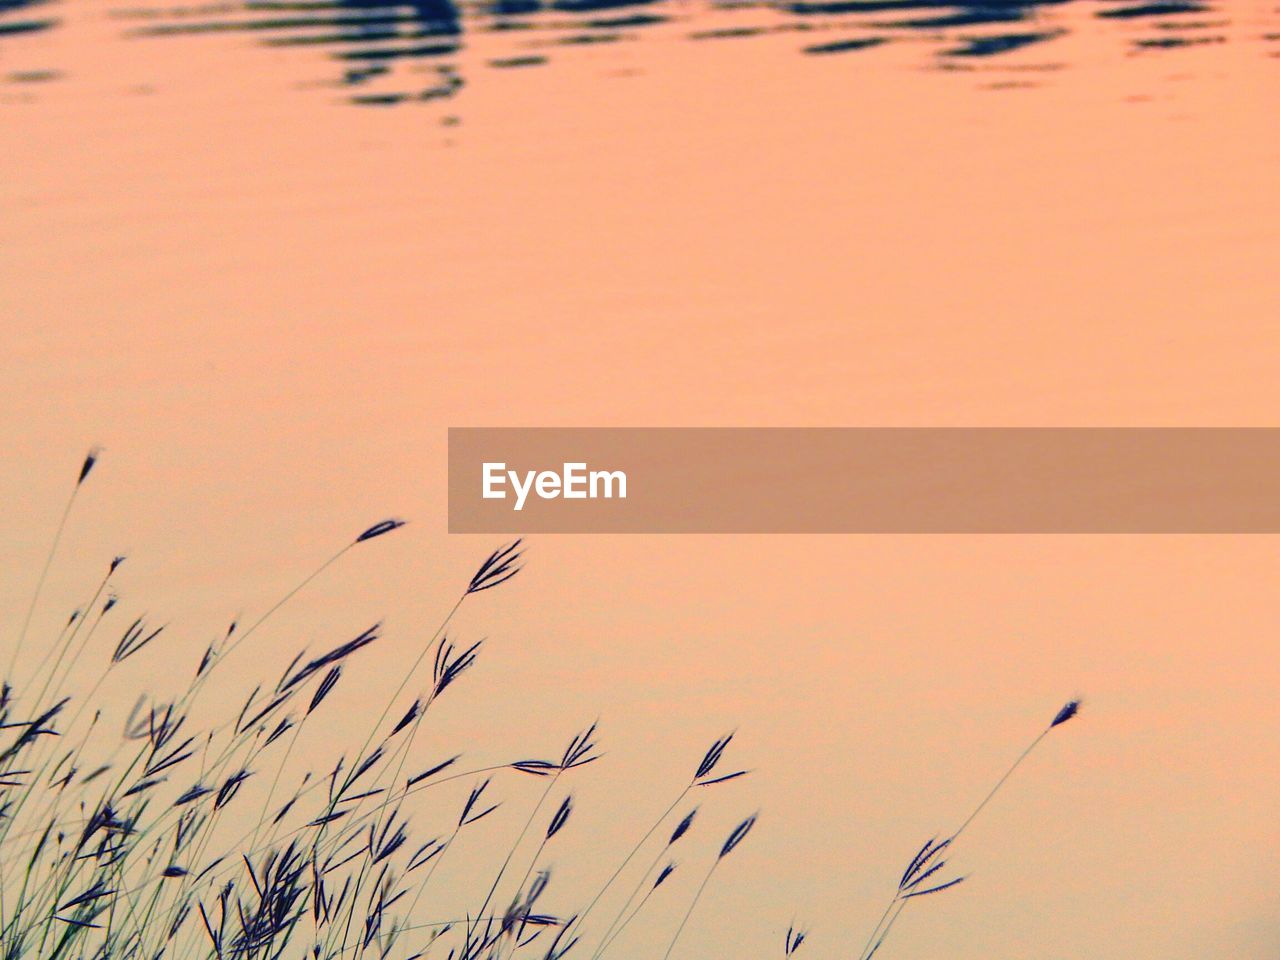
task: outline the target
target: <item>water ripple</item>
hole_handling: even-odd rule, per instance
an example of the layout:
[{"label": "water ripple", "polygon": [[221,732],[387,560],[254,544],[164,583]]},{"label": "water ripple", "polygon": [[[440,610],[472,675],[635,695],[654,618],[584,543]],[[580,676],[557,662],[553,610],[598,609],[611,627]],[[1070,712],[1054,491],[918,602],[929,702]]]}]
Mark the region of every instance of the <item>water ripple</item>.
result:
[{"label": "water ripple", "polygon": [[[1273,55],[1275,12],[1257,30],[1236,29],[1225,4],[1186,0],[1146,2],[1139,0],[1041,0],[1034,2],[939,3],[928,0],[604,0],[416,0],[241,0],[195,6],[147,5],[112,10],[124,36],[160,41],[214,34],[240,34],[270,48],[313,48],[323,64],[312,79],[350,90],[343,97],[351,103],[378,106],[450,99],[465,88],[465,72],[479,68],[510,71],[545,67],[581,48],[643,42],[658,37],[665,41],[787,43],[799,56],[876,56],[871,51],[910,43],[922,66],[956,72],[1005,63],[1021,51],[1018,70],[1059,69],[1067,66],[1064,39],[1086,32],[1108,34],[1115,56],[1133,56],[1248,38]],[[53,0],[0,0],[0,46],[21,42],[22,35],[55,29],[60,19],[46,14]],[[4,77],[10,83],[57,79],[61,73],[51,70]]]}]

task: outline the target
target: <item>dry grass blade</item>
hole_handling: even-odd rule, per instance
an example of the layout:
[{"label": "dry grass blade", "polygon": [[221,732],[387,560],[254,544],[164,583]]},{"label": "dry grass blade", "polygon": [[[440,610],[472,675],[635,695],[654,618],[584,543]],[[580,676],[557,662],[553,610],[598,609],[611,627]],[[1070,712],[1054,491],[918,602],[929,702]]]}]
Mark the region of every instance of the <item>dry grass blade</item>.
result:
[{"label": "dry grass blade", "polygon": [[[509,753],[471,767],[458,749],[424,758],[414,751],[415,737],[436,700],[448,689],[452,706],[471,679],[482,642],[455,642],[444,634],[465,598],[504,584],[522,570],[522,541],[502,545],[484,560],[433,634],[414,638],[416,655],[393,667],[401,682],[370,728],[354,694],[383,633],[380,623],[312,654],[306,648],[256,682],[217,668],[282,606],[354,546],[395,532],[405,521],[390,518],[367,527],[243,630],[236,623],[182,664],[181,627],[150,626],[145,615],[131,615],[117,642],[102,644],[94,629],[118,601],[108,581],[124,560],[119,555],[97,571],[73,613],[33,617],[73,502],[100,460],[94,449],[82,464],[12,654],[33,678],[0,680],[0,956],[4,960],[359,960],[557,960],[580,953],[586,919],[643,850],[612,923],[592,934],[597,960],[636,924],[659,920],[654,904],[679,892],[687,866],[678,871],[672,854],[707,865],[665,952],[671,958],[715,874],[754,831],[756,816],[746,817],[719,843],[702,838],[700,807],[690,805],[690,793],[743,778],[748,771],[724,763],[735,734],[721,736],[674,781],[668,797],[645,815],[646,830],[582,910],[559,909],[567,891],[553,886],[544,854],[567,855],[587,819],[560,778],[601,771],[597,723],[578,731],[559,752],[512,760]],[[1079,700],[1063,707],[954,834],[923,845],[905,867],[891,902],[861,956],[876,954],[908,904],[960,884],[948,865],[956,840],[1046,734],[1078,716]],[[18,659],[28,626],[50,621],[49,636],[32,664]],[[474,906],[486,886],[464,887],[477,874],[490,884],[478,911],[441,908],[446,893]],[[798,951],[809,935],[792,924],[783,940],[786,957]],[[370,731],[359,750],[345,742],[354,725]],[[475,730],[467,749],[485,750],[484,730]],[[710,803],[734,791],[732,787],[699,795]],[[198,691],[215,682],[215,693],[196,706]],[[507,831],[500,811],[521,811]],[[416,696],[401,697],[410,682],[421,684]],[[294,743],[307,744],[292,763]]]}]

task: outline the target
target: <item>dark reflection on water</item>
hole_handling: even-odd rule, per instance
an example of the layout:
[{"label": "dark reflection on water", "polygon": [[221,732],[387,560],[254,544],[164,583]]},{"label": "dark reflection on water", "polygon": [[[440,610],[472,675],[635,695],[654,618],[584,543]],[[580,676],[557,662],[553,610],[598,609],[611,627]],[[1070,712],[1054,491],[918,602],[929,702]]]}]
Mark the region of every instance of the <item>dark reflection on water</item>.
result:
[{"label": "dark reflection on water", "polygon": [[[198,6],[162,5],[118,8],[112,12],[128,36],[157,38],[222,33],[243,34],[268,47],[313,47],[332,67],[314,80],[347,89],[347,99],[357,104],[382,105],[450,99],[465,86],[463,67],[514,70],[546,66],[577,48],[635,42],[661,30],[664,37],[704,42],[726,40],[787,43],[800,55],[819,56],[864,54],[890,44],[912,43],[922,65],[955,71],[1008,62],[1007,54],[1030,50],[1039,61],[1018,58],[1019,70],[1053,70],[1067,65],[1056,41],[1087,29],[1113,35],[1117,57],[1226,41],[1234,22],[1226,1],[1057,0],[944,3],[928,0],[546,0],[231,0]],[[0,47],[16,35],[50,29],[58,18],[40,14],[53,0],[0,0]],[[1262,27],[1249,37],[1269,46],[1277,36]]]},{"label": "dark reflection on water", "polygon": [[58,19],[47,15],[48,0],[0,0],[0,38],[16,35],[47,30],[57,25]]}]

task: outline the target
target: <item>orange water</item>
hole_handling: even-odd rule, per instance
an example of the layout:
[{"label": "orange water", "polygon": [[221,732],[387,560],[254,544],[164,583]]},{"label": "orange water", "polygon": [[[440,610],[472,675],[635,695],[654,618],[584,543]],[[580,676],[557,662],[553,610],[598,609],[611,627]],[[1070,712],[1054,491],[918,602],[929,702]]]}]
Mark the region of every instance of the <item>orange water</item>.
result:
[{"label": "orange water", "polygon": [[[0,326],[5,346],[0,400],[6,545],[0,569],[4,626],[17,625],[83,447],[102,442],[105,458],[84,492],[36,625],[59,623],[110,554],[131,554],[118,582],[125,609],[164,618],[192,652],[236,615],[260,612],[341,541],[390,512],[415,522],[350,557],[264,631],[242,678],[387,617],[387,640],[340,702],[355,711],[386,695],[491,541],[444,535],[444,429],[449,425],[1276,424],[1277,215],[1277,17],[1269,3],[1212,4],[1203,12],[1100,18],[1118,3],[1027,5],[1008,23],[892,24],[955,15],[957,8],[801,13],[780,6],[680,4],[508,16],[467,9],[450,25],[404,7],[324,44],[291,42],[334,32],[323,17],[378,18],[366,9],[292,11],[308,23],[244,30],[279,13],[230,4],[180,10],[87,0],[0,13],[0,24],[56,18],[54,27],[0,34]],[[718,878],[682,943],[686,956],[775,956],[792,915],[813,925],[812,955],[854,954],[907,858],[929,834],[951,829],[1067,695],[1088,699],[974,826],[954,863],[972,879],[904,918],[883,957],[1229,960],[1272,957],[1280,941],[1277,901],[1276,551],[1271,537],[542,537],[531,546],[527,571],[462,611],[458,636],[491,640],[462,694],[442,704],[432,758],[482,724],[478,758],[549,752],[599,714],[608,757],[586,775],[557,878],[566,903],[610,871],[585,851],[622,848],[645,828],[712,736],[733,725],[752,776],[722,788],[703,842],[758,805],[761,825]],[[693,856],[682,882],[620,956],[660,956],[702,862]],[[956,55],[989,37],[1046,35],[989,57]],[[530,801],[517,782],[492,842],[499,848]],[[886,41],[817,55],[805,49],[862,39]],[[416,56],[372,57],[370,51],[453,46]]]}]

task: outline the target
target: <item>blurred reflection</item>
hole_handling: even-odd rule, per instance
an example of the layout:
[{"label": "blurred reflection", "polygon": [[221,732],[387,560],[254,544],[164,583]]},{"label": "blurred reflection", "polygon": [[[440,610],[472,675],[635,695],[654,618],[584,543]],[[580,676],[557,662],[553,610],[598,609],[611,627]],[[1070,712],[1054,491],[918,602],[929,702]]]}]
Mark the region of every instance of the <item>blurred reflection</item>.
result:
[{"label": "blurred reflection", "polygon": [[[964,71],[1007,63],[1021,51],[1017,67],[1025,72],[1070,67],[1070,48],[1063,41],[1083,31],[1110,33],[1118,56],[1169,51],[1202,44],[1226,42],[1232,21],[1224,4],[1186,0],[1144,3],[1131,0],[1041,0],[1034,2],[939,3],[922,0],[514,0],[410,0],[244,0],[213,9],[150,7],[116,10],[132,35],[165,37],[241,31],[268,46],[314,48],[331,66],[308,80],[342,87],[351,103],[385,105],[448,99],[464,88],[463,55],[467,68],[515,70],[546,66],[582,47],[639,42],[656,29],[679,40],[786,43],[799,55],[870,55],[889,44],[912,43],[923,68]],[[0,0],[0,46],[57,24],[57,18],[38,15],[50,0]],[[1262,28],[1252,38],[1269,44],[1277,34]]]}]

